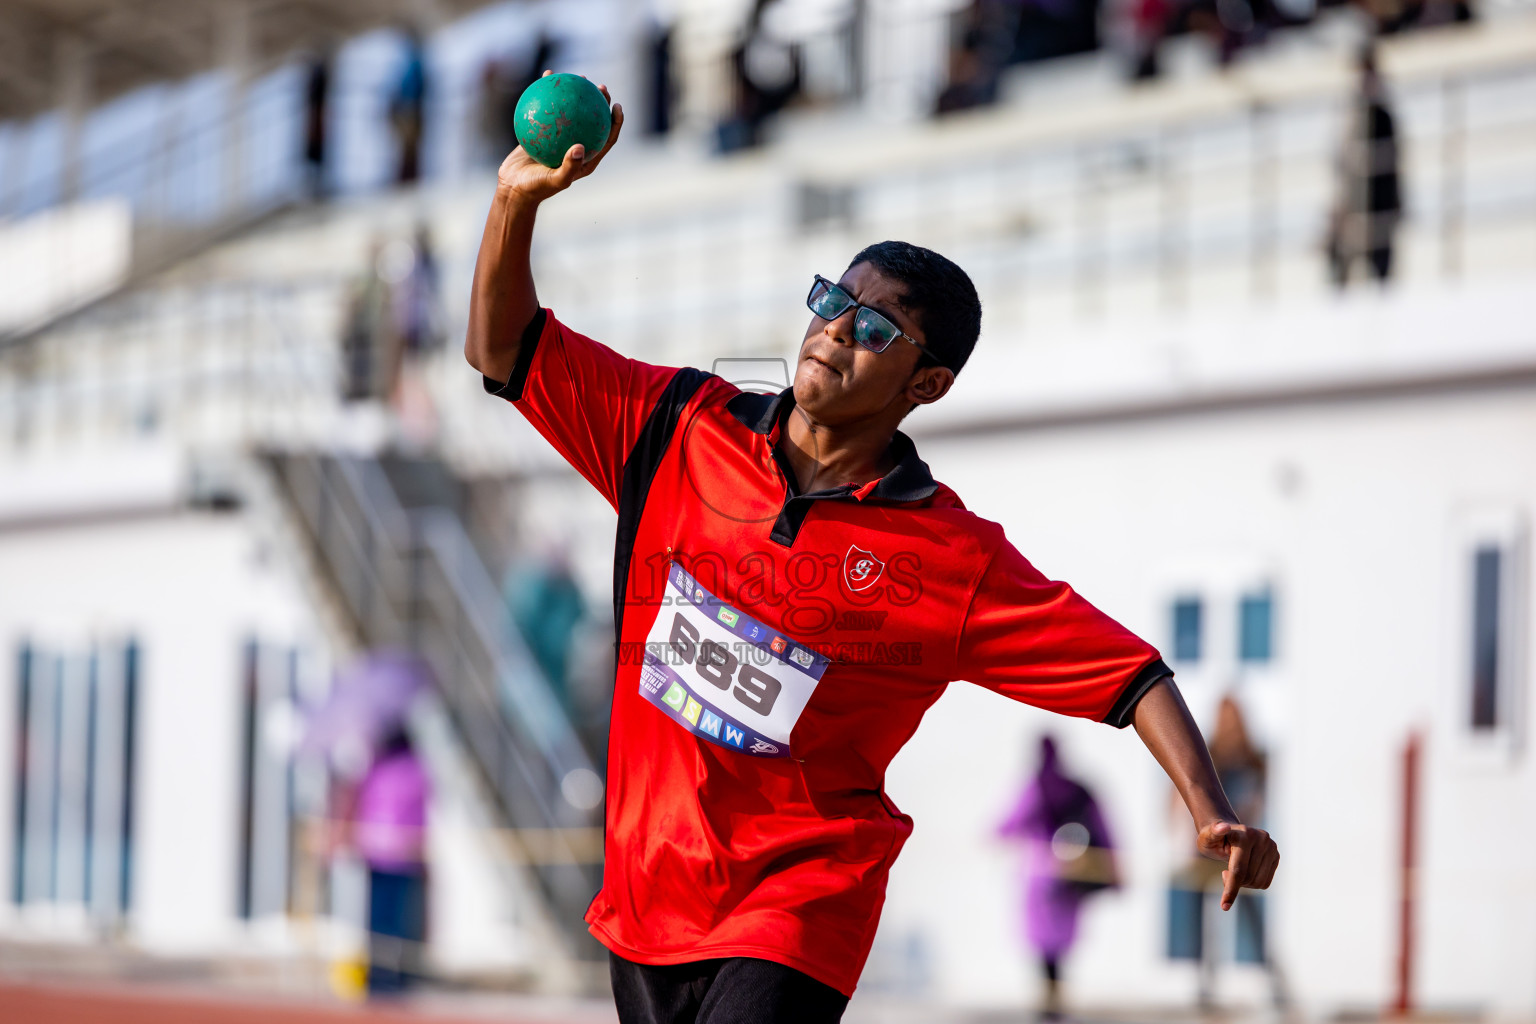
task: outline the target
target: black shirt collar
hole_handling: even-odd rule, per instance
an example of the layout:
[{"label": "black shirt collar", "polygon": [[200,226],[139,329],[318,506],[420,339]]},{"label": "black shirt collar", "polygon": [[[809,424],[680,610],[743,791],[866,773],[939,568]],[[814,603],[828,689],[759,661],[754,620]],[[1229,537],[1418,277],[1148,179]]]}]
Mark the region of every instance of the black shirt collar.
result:
[{"label": "black shirt collar", "polygon": [[[869,497],[890,502],[913,502],[929,498],[938,488],[928,467],[918,455],[914,443],[904,434],[898,430],[893,437],[890,451],[897,465],[880,479],[870,493]],[[760,435],[769,435],[795,405],[792,386],[775,395],[742,392],[728,401],[727,410],[743,425]],[[786,473],[791,491],[798,489],[792,474]]]}]

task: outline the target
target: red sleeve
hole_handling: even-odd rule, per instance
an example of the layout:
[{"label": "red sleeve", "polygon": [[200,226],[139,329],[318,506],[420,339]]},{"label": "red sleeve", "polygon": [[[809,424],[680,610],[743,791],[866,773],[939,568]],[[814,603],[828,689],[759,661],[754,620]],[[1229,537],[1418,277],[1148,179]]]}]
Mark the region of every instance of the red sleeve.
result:
[{"label": "red sleeve", "polygon": [[1161,660],[1158,651],[1079,596],[1067,584],[1048,580],[1004,539],[977,586],[958,644],[958,676],[1014,699],[1054,712],[1102,721],[1120,728],[1129,724],[1135,703],[1158,679],[1173,674]]},{"label": "red sleeve", "polygon": [[564,326],[547,310],[542,310],[530,328],[536,328],[542,317],[542,328],[525,334],[511,380],[504,385],[487,380],[487,390],[510,401],[573,467],[617,507],[624,465],[648,418],[677,369],[652,365],[622,356],[611,349]]}]

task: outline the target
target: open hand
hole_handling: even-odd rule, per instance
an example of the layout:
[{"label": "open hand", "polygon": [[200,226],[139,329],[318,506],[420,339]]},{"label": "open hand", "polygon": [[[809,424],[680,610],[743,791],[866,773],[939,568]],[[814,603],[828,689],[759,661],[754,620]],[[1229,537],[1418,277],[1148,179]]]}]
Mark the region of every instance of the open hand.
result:
[{"label": "open hand", "polygon": [[1279,861],[1278,847],[1265,830],[1231,821],[1217,821],[1202,828],[1197,837],[1198,850],[1205,856],[1228,864],[1222,873],[1223,885],[1221,904],[1223,910],[1230,910],[1241,887],[1264,889],[1270,885]]},{"label": "open hand", "polygon": [[[505,159],[498,170],[498,189],[536,201],[542,201],[569,187],[573,182],[592,173],[617,140],[624,121],[623,108],[615,103],[612,107],[612,126],[605,143],[600,151],[589,156],[581,144],[573,145],[565,154],[559,167],[549,168],[537,162],[518,145]],[[602,96],[612,102],[606,85],[598,85]],[[543,76],[553,74],[547,69]]]}]

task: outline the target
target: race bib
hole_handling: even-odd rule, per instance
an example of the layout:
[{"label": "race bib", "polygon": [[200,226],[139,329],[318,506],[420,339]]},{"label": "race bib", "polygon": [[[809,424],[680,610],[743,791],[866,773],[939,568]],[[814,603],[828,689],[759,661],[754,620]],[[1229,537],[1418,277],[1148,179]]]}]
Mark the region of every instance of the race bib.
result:
[{"label": "race bib", "polygon": [[646,642],[640,678],[640,693],[681,726],[704,740],[747,754],[766,757],[790,757],[790,735],[825,670],[828,659],[716,598],[674,561],[669,568],[664,599]]}]

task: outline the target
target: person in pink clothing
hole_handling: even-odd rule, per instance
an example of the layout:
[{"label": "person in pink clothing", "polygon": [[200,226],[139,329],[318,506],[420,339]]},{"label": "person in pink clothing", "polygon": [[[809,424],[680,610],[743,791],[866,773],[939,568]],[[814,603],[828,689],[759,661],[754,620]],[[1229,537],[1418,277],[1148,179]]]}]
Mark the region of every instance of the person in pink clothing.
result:
[{"label": "person in pink clothing", "polygon": [[1047,984],[1043,1014],[1048,1020],[1060,1017],[1060,963],[1075,942],[1079,912],[1086,895],[1120,884],[1111,839],[1097,802],[1086,787],[1066,775],[1060,767],[1055,741],[1048,735],[1040,740],[1040,767],[1027,784],[1014,809],[998,830],[999,837],[1025,842],[1023,923],[1026,937],[1040,958]]},{"label": "person in pink clothing", "polygon": [[420,954],[426,931],[427,876],[425,847],[427,806],[431,794],[427,776],[404,730],[396,730],[386,739],[358,787],[352,817],[352,844],[369,868],[370,882],[369,909],[370,955],[368,986],[369,994],[384,995],[403,992],[420,973]]}]

